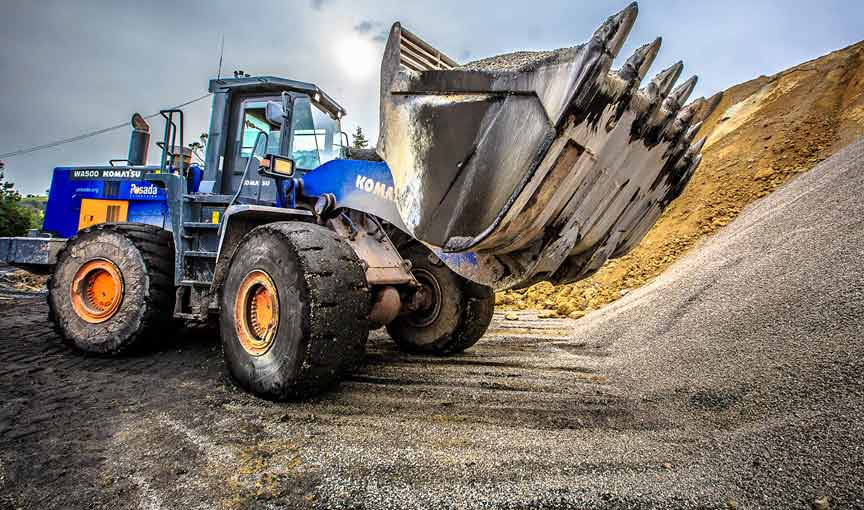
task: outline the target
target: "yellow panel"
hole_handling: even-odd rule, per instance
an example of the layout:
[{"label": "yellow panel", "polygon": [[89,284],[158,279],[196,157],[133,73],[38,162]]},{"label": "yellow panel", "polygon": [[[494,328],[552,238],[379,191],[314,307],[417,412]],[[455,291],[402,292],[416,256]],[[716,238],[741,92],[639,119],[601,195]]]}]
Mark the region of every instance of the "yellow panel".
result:
[{"label": "yellow panel", "polygon": [[103,223],[119,223],[126,222],[128,218],[128,201],[118,200],[86,199],[82,199],[80,213],[78,229],[81,230],[93,225]]}]

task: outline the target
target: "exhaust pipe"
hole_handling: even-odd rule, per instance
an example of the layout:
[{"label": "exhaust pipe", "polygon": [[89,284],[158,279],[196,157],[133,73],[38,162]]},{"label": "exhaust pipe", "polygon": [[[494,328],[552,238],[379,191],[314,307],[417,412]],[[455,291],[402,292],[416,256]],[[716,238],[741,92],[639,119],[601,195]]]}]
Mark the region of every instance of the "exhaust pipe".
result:
[{"label": "exhaust pipe", "polygon": [[141,166],[147,164],[148,155],[150,140],[150,125],[139,113],[135,113],[132,117],[131,122],[133,128],[130,139],[128,158],[128,164],[132,166]]}]

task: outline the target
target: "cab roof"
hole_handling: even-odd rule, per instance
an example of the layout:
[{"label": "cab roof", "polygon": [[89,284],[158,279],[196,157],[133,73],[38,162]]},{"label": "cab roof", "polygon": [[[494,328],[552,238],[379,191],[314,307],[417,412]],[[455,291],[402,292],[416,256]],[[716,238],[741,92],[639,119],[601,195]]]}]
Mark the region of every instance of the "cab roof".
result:
[{"label": "cab roof", "polygon": [[270,76],[258,76],[254,77],[212,79],[209,83],[209,93],[224,92],[298,92],[306,94],[314,98],[317,93],[319,98],[316,102],[331,113],[338,116],[345,116],[346,111],[328,95],[314,84]]}]

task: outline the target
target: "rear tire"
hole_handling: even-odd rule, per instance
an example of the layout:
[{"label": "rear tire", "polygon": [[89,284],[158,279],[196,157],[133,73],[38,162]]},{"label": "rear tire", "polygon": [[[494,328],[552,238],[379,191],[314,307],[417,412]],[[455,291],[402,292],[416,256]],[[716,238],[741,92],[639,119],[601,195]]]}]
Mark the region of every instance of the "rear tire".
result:
[{"label": "rear tire", "polygon": [[68,345],[79,351],[97,354],[118,354],[140,344],[142,340],[175,325],[173,318],[173,293],[174,250],[172,234],[166,230],[150,225],[128,223],[124,224],[100,224],[84,230],[69,240],[59,257],[55,270],[48,283],[49,317],[58,333]]},{"label": "rear tire", "polygon": [[387,326],[387,331],[400,349],[414,353],[445,355],[461,352],[474,345],[485,333],[491,321],[494,310],[494,293],[491,288],[465,279],[451,270],[424,246],[416,242],[411,242],[400,245],[400,254],[412,263],[412,272],[417,280],[433,294],[432,301],[428,307],[413,313],[400,316]]},{"label": "rear tire", "polygon": [[232,260],[221,294],[220,330],[226,363],[230,373],[240,386],[258,396],[274,400],[305,398],[332,387],[349,371],[362,361],[368,336],[370,299],[364,269],[352,248],[330,230],[314,224],[295,222],[277,222],[255,228],[243,238]]}]

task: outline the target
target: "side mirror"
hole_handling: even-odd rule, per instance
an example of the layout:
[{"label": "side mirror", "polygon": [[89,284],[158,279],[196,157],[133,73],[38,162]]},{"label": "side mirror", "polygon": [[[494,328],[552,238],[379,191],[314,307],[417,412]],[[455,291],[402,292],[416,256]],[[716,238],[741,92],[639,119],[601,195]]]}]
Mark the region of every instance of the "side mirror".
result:
[{"label": "side mirror", "polygon": [[259,168],[259,174],[265,176],[276,178],[291,178],[294,174],[295,164],[293,159],[272,154],[268,154],[261,162]]},{"label": "side mirror", "polygon": [[274,101],[267,101],[265,108],[265,115],[267,122],[275,126],[281,126],[283,119],[285,116],[285,112],[282,105],[278,102]]}]

